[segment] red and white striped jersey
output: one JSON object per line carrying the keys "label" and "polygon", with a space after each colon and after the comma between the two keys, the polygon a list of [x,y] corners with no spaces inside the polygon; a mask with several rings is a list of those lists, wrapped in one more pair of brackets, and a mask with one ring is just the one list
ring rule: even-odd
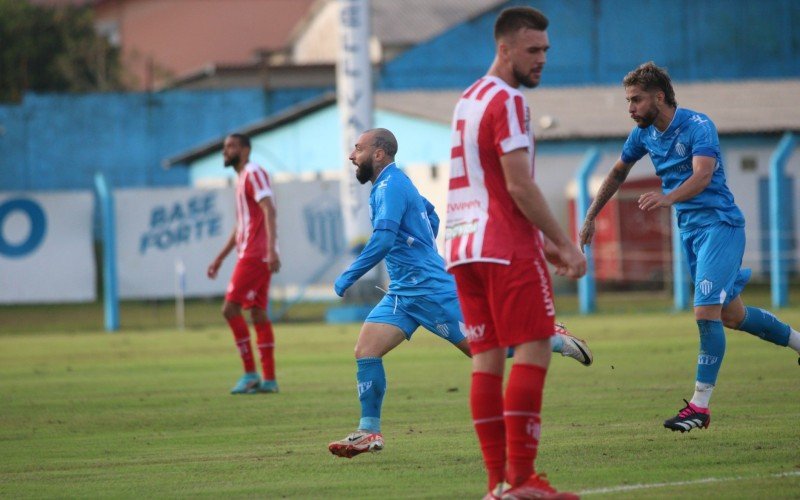
{"label": "red and white striped jersey", "polygon": [[471,262],[490,262],[509,264],[514,256],[528,256],[542,250],[541,232],[528,221],[516,205],[507,190],[500,157],[517,149],[527,149],[531,160],[531,176],[534,176],[534,140],[530,125],[530,112],[522,93],[495,76],[484,76],[463,93],[455,108],[452,125],[452,144],[445,241],[445,255],[448,268]]}
{"label": "red and white striped jersey", "polygon": [[274,199],[269,177],[265,169],[254,163],[248,162],[238,175],[236,186],[236,207],[237,221],[236,240],[237,252],[240,259],[244,257],[266,259],[267,255],[267,239],[264,213],[258,202],[266,197],[270,197],[270,202],[274,204]]}

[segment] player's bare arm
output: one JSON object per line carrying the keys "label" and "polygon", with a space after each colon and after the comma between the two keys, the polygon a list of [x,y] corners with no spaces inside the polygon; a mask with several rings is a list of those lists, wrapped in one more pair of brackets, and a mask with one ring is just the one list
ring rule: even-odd
{"label": "player's bare arm", "polygon": [[506,187],[514,202],[527,219],[544,233],[557,248],[561,265],[556,265],[556,273],[573,278],[584,276],[586,269],[586,259],[572,242],[558,224],[548,206],[542,192],[531,177],[529,156],[527,150],[519,149],[502,156],[500,160],[506,182]]}
{"label": "player's bare arm", "polygon": [[279,254],[277,250],[277,234],[276,211],[270,197],[265,197],[258,202],[265,216],[264,220],[268,244],[266,260],[270,272],[275,273],[279,272],[281,265]]}
{"label": "player's bare arm", "polygon": [[672,206],[674,203],[684,201],[692,198],[701,193],[710,184],[716,163],[716,159],[712,157],[702,156],[694,156],[692,163],[693,172],[691,176],[678,187],[668,194],[665,195],[660,192],[651,192],[645,193],[640,196],[638,201],[640,209],[647,211],[653,210],[659,208]]}
{"label": "player's bare arm", "polygon": [[614,165],[603,182],[594,200],[587,211],[585,219],[579,235],[581,249],[585,245],[590,245],[595,231],[594,220],[605,205],[618,190],[625,180],[634,164],[628,164],[619,159]]}
{"label": "player's bare arm", "polygon": [[215,279],[217,275],[218,271],[227,255],[232,251],[236,243],[236,229],[234,229],[224,247],[218,255],[207,268],[207,276],[211,279]]}

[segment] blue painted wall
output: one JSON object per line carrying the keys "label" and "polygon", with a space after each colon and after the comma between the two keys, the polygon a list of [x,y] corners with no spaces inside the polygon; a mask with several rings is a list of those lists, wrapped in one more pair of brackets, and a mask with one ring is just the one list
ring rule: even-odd
{"label": "blue painted wall", "polygon": [[265,92],[261,89],[232,89],[207,91],[168,91],[155,93],[27,94],[21,105],[0,105],[0,190],[35,190],[92,189],[94,172],[103,172],[111,186],[119,187],[187,185],[188,175],[185,169],[164,170],[160,164],[163,159],[222,136],[227,132],[260,120],[266,116],[317,94],[319,90],[311,89]]}
{"label": "blue painted wall", "polygon": [[547,86],[619,83],[624,75],[638,64],[650,60],[668,68],[673,78],[679,81],[796,77],[800,74],[800,2],[792,0],[540,0],[536,1],[511,1],[475,19],[466,22],[402,54],[382,68],[379,87],[385,89],[424,88],[464,88],[487,70],[494,56],[493,26],[497,13],[509,5],[530,5],[541,9],[552,21],[548,30],[551,45],[542,85]]}
{"label": "blue painted wall", "polygon": [[[347,161],[347,153],[342,152],[340,120],[338,109],[335,105],[331,105],[280,127],[253,136],[251,159],[265,167],[271,173],[309,173],[341,170]],[[423,163],[438,163],[450,157],[450,125],[376,109],[374,116],[374,125],[392,130],[397,137],[399,145],[397,159],[400,166]],[[189,170],[192,183],[196,183],[199,179],[214,179],[234,177],[233,169],[224,168],[221,150],[193,161],[189,167],[174,166],[178,170]]]}

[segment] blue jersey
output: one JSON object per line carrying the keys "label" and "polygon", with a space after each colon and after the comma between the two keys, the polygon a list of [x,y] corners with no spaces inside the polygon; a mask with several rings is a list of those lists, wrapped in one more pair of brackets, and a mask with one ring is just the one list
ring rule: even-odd
{"label": "blue jersey", "polygon": [[682,231],[689,230],[720,222],[726,223],[732,226],[744,226],[744,217],[727,185],[717,131],[713,122],[704,114],[682,108],[678,108],[669,127],[662,134],[652,125],[646,128],[634,127],[623,147],[621,158],[626,164],[633,164],[648,153],[661,180],[663,193],[668,194],[688,179],[693,174],[692,161],[694,156],[705,156],[714,158],[716,162],[710,183],[702,192],[692,198],[674,204],[678,219],[678,225]]}
{"label": "blue jersey", "polygon": [[370,216],[374,230],[387,229],[395,233],[395,240],[385,259],[386,267],[390,279],[389,294],[413,296],[456,290],[453,277],[445,271],[443,258],[438,253],[435,242],[435,235],[438,228],[438,219],[431,204],[421,195],[408,177],[395,164],[391,164],[383,170],[375,181],[370,194]]}

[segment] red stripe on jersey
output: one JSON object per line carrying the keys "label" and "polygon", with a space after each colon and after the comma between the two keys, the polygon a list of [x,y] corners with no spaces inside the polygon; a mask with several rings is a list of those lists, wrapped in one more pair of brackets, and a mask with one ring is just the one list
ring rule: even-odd
{"label": "red stripe on jersey", "polygon": [[482,78],[477,81],[470,87],[466,90],[462,97],[465,99],[468,99],[477,87],[483,82],[483,78]]}
{"label": "red stripe on jersey", "polygon": [[258,170],[254,170],[249,177],[253,183],[254,182],[259,190],[264,189],[266,181],[263,177],[263,173]]}
{"label": "red stripe on jersey", "polygon": [[461,259],[458,258],[459,249],[461,241],[462,236],[455,236],[450,242],[451,246],[450,251],[450,262],[457,262]]}
{"label": "red stripe on jersey", "polygon": [[[506,90],[501,90],[495,94],[487,106],[481,121],[481,129],[485,123],[493,124],[494,127],[488,135],[493,141],[492,145],[497,153],[498,157],[504,154],[501,147],[501,142],[510,137],[511,132],[508,120],[509,116],[506,110],[506,102],[510,96]],[[491,165],[491,162],[487,163],[486,161],[482,160],[481,166]]]}
{"label": "red stripe on jersey", "polygon": [[525,108],[522,97],[518,95],[514,97],[514,102],[516,110],[519,126],[522,133],[526,133],[525,116]]}
{"label": "red stripe on jersey", "polygon": [[476,97],[477,100],[482,100],[482,99],[488,91],[496,85],[496,83],[492,81],[491,80],[488,84],[481,89]]}
{"label": "red stripe on jersey", "polygon": [[472,233],[470,233],[467,239],[466,252],[466,256],[465,254],[466,259],[472,259],[473,257],[473,246],[475,234],[473,231]]}

